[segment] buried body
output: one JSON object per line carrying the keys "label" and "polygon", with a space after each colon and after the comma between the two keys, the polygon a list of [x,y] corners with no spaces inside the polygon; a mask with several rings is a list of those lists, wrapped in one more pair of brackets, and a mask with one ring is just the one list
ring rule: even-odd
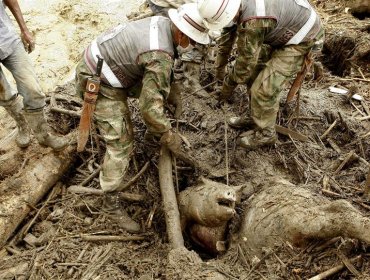
{"label": "buried body", "polygon": [[[311,239],[328,239],[339,236],[358,239],[370,245],[370,219],[365,217],[348,202],[344,200],[331,201],[306,189],[296,186],[285,180],[275,179],[261,189],[250,201],[244,210],[244,215],[239,233],[236,239],[242,248],[251,255],[261,256],[264,248],[273,248],[280,245],[284,242],[288,242],[293,245],[299,247],[306,245]],[[228,221],[233,217],[237,192],[234,188],[204,179],[200,185],[190,188],[180,193],[179,202],[182,224],[193,240],[209,252],[213,254],[224,250],[224,240]]]}

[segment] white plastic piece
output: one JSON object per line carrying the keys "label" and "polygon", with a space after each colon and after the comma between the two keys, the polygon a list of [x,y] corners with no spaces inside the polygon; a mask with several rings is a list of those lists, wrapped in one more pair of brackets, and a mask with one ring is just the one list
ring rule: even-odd
{"label": "white plastic piece", "polygon": [[[347,89],[337,88],[333,86],[330,86],[329,89],[330,92],[344,95],[348,93],[348,90]],[[361,101],[363,100],[363,97],[358,94],[355,94],[351,97],[356,100]]]}

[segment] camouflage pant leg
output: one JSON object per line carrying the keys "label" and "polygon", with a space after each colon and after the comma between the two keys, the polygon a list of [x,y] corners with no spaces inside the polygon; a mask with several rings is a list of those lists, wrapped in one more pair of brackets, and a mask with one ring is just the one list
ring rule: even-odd
{"label": "camouflage pant leg", "polygon": [[[126,94],[124,90],[113,88],[102,83],[97,101],[94,115],[98,128],[106,143],[106,151],[100,175],[100,184],[103,191],[108,192],[116,190],[120,185],[127,170],[133,146],[133,132],[129,109],[128,107]],[[92,75],[84,62],[80,62],[77,67],[76,72],[76,91],[78,95],[83,94],[86,84],[86,79]]]}
{"label": "camouflage pant leg", "polygon": [[218,46],[217,55],[215,63],[215,67],[216,77],[218,72],[219,74],[217,78],[221,78],[222,74],[225,72],[225,68],[228,62],[228,59],[231,53],[236,37],[236,27],[234,26],[232,27],[223,29],[220,37],[218,40]]}
{"label": "camouflage pant leg", "polygon": [[312,43],[308,44],[290,45],[273,51],[270,60],[266,63],[266,67],[260,72],[251,87],[251,116],[258,127],[262,129],[269,129],[273,130],[276,122],[276,118],[279,108],[280,92],[282,91],[284,84],[295,76],[301,69],[306,55],[312,47]]}

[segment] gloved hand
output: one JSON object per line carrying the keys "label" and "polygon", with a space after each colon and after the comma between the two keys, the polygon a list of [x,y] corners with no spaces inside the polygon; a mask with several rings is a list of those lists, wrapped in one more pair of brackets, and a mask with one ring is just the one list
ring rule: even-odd
{"label": "gloved hand", "polygon": [[182,140],[178,133],[174,132],[171,129],[163,134],[160,140],[161,144],[166,146],[173,154],[175,156],[179,159],[192,166],[197,169],[199,166],[198,162],[191,156],[182,150]]}
{"label": "gloved hand", "polygon": [[29,53],[31,53],[35,48],[35,44],[34,39],[31,33],[27,30],[24,30],[21,35],[21,39],[26,51]]}
{"label": "gloved hand", "polygon": [[167,102],[175,107],[174,117],[177,119],[179,118],[182,113],[182,100],[181,95],[182,91],[181,89],[181,85],[179,82],[176,82],[172,83],[169,95],[167,99]]}

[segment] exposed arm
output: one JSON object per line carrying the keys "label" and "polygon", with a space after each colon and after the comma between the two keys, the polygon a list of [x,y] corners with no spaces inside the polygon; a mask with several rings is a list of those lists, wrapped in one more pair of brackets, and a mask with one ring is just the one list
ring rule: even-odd
{"label": "exposed arm", "polygon": [[17,0],[4,0],[5,5],[9,8],[16,20],[20,28],[22,41],[24,44],[29,53],[33,51],[35,47],[34,39],[25,22],[19,5]]}
{"label": "exposed arm", "polygon": [[143,85],[139,100],[139,102],[141,113],[149,131],[155,134],[159,135],[169,130],[171,127],[170,123],[164,112],[164,100],[168,97],[170,90],[171,78],[173,59],[166,53],[159,51],[154,51],[146,53],[140,55],[138,61],[141,66],[145,69],[142,83]]}
{"label": "exposed arm", "polygon": [[238,28],[238,35],[237,44],[238,54],[233,69],[225,79],[224,84],[227,88],[232,90],[239,84],[244,84],[250,79],[259,59],[260,52],[266,36],[275,26],[275,21],[271,19],[256,19],[254,20],[250,20],[239,25]]}

